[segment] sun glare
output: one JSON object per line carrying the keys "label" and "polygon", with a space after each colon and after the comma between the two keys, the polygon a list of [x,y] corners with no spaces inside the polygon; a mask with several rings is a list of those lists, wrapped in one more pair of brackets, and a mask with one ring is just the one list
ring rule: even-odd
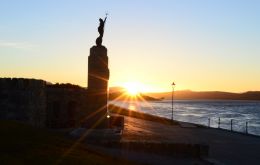
{"label": "sun glare", "polygon": [[133,82],[127,82],[129,83],[125,83],[124,86],[124,87],[129,95],[134,96],[138,95],[140,92],[140,87],[139,83]]}

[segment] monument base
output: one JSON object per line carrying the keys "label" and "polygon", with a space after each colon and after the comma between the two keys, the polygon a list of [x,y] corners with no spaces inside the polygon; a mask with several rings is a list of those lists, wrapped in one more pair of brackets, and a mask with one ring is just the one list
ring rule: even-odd
{"label": "monument base", "polygon": [[86,116],[83,122],[82,127],[90,129],[107,129],[108,127],[107,111],[108,95],[108,85],[109,75],[108,62],[107,49],[103,46],[93,46],[90,50],[90,54],[88,58],[88,90],[87,88],[88,95],[88,99],[87,101],[88,107],[87,111]]}

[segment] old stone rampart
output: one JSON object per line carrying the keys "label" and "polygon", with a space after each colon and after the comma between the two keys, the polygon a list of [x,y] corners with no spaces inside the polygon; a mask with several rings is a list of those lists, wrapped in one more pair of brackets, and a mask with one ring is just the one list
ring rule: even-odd
{"label": "old stone rampart", "polygon": [[17,78],[0,78],[0,119],[13,120],[18,120],[27,122],[34,126],[41,127],[45,127],[46,115],[46,95],[45,90],[46,86],[46,82],[42,80],[31,79]]}

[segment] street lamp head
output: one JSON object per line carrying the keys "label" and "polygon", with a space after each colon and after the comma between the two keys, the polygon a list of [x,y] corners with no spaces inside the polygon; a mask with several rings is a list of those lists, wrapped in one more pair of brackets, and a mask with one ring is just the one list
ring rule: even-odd
{"label": "street lamp head", "polygon": [[176,84],[174,82],[170,85],[175,86]]}

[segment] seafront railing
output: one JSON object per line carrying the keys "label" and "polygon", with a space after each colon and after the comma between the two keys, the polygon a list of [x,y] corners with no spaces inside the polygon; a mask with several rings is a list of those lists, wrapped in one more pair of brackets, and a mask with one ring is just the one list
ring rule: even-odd
{"label": "seafront railing", "polygon": [[[220,129],[238,133],[245,134],[249,135],[260,136],[260,129],[259,124],[260,126],[260,121],[256,120],[245,120],[238,118],[230,118],[222,117],[224,118],[218,117],[188,117],[188,118],[181,116],[176,115],[174,120],[181,122],[186,122],[195,124],[210,128]],[[167,118],[169,119],[168,115]]]}
{"label": "seafront railing", "polygon": [[[234,121],[237,121],[234,119],[230,119],[230,122],[228,123],[222,123],[221,122],[221,118],[219,117],[218,116],[217,123],[217,128],[221,129],[219,128],[221,128],[221,124],[224,125],[222,124],[226,125],[225,126],[223,129],[227,129],[226,127],[228,124],[230,127],[230,129],[228,130],[242,133],[248,134],[248,123],[249,123],[248,121],[244,121],[244,126],[245,126],[243,130],[241,130],[241,120],[239,124],[240,125],[236,125],[240,127],[240,129],[238,130],[234,130]],[[208,118],[208,122],[207,126],[210,127],[211,127],[211,123],[214,118]],[[227,121],[226,119],[225,121]]]}

